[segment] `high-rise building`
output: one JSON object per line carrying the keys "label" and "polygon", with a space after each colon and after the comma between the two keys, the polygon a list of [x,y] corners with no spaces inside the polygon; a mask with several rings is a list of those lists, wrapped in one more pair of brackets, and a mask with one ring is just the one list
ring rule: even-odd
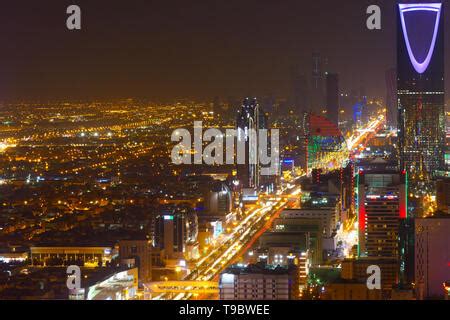
{"label": "high-rise building", "polygon": [[323,63],[323,59],[319,53],[315,52],[312,56],[312,70],[311,93],[311,103],[310,108],[313,110],[319,110],[323,109],[324,105],[324,80]]}
{"label": "high-rise building", "polygon": [[415,225],[415,282],[417,290],[418,299],[433,298],[444,298],[444,283],[450,279],[450,216],[443,214],[427,218],[416,218]]}
{"label": "high-rise building", "polygon": [[296,68],[292,68],[291,73],[291,103],[292,103],[296,113],[299,115],[304,112],[308,111],[308,88],[307,79],[305,75],[300,72],[297,66]]}
{"label": "high-rise building", "polygon": [[444,166],[445,136],[444,76],[444,32],[443,5],[439,3],[410,3],[398,5],[397,66],[397,86],[399,121],[398,126],[400,165],[412,174],[413,179],[425,180],[431,176],[435,170],[442,170]]}
{"label": "high-rise building", "polygon": [[164,254],[163,254],[165,258],[172,258],[177,254],[180,258],[184,252],[184,241],[183,241],[185,229],[184,226],[184,217],[181,215],[172,215],[174,214],[167,214],[159,215],[156,219],[155,240],[155,244],[160,250],[164,250]]}
{"label": "high-rise building", "polygon": [[407,176],[406,171],[367,171],[360,170],[357,176],[357,199],[358,213],[359,235],[359,256],[363,257],[382,258],[393,258],[397,259],[399,256],[399,241],[398,243],[400,221],[407,216],[406,210],[407,197]]}
{"label": "high-rise building", "polygon": [[189,259],[197,254],[194,249],[197,242],[198,232],[198,219],[196,214],[191,208],[185,207],[176,207],[174,208],[164,208],[155,218],[155,247],[161,250],[163,258],[167,260],[180,259]]}
{"label": "high-rise building", "polygon": [[242,188],[248,188],[255,189],[259,187],[260,183],[260,168],[258,150],[258,137],[260,129],[267,129],[267,117],[255,98],[251,99],[247,98],[243,101],[241,108],[238,112],[236,124],[237,130],[237,152],[240,152],[240,145],[245,145],[245,164],[237,163],[237,177],[240,182]]}
{"label": "high-rise building", "polygon": [[327,117],[333,124],[338,125],[339,107],[339,85],[338,74],[332,73],[326,73],[326,103]]}

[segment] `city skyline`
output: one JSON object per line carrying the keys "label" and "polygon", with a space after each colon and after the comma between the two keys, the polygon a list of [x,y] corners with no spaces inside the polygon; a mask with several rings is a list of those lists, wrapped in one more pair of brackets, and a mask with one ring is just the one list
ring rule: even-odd
{"label": "city skyline", "polygon": [[[10,3],[0,13],[3,26],[0,33],[5,44],[0,56],[0,63],[2,67],[0,100],[39,100],[66,99],[145,98],[164,101],[172,98],[211,99],[216,96],[268,96],[289,97],[290,88],[289,72],[295,67],[309,77],[311,73],[311,55],[317,51],[327,61],[328,71],[339,73],[343,93],[365,87],[369,96],[385,97],[384,72],[395,65],[395,0],[381,3],[382,30],[367,30],[366,25],[366,4],[359,1],[349,1],[339,5],[322,0],[308,3],[289,1],[282,6],[267,2],[253,1],[235,2],[210,1],[187,5],[180,2],[155,5],[151,2],[137,0],[134,6],[124,9],[122,4],[81,1],[83,28],[77,32],[68,31],[64,25],[64,3],[31,3],[23,8]],[[450,38],[446,34],[445,42],[449,44]],[[340,29],[337,37],[331,35]],[[368,63],[367,57],[375,57]],[[253,81],[245,81],[249,76]]]}
{"label": "city skyline", "polygon": [[[310,2],[202,1],[188,4],[176,0],[164,2],[138,0],[133,4],[80,0],[76,5],[58,2],[42,5],[34,2],[27,7],[9,4],[0,13],[0,36],[6,39],[0,58],[0,300],[152,300],[163,306],[166,300],[178,301],[169,311],[183,316],[220,314],[220,305],[235,315],[266,314],[274,306],[269,300],[385,300],[450,300],[450,128],[445,110],[446,78],[446,3],[387,1],[379,6],[354,0],[343,3]],[[205,300],[215,301],[219,309],[205,306]]]}

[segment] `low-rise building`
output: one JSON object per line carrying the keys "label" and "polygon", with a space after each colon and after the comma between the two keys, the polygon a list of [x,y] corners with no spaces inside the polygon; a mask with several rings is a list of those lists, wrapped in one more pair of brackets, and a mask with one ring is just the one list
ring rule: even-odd
{"label": "low-rise building", "polygon": [[82,281],[80,289],[69,290],[69,300],[128,300],[137,298],[138,286],[138,268],[131,268],[129,269],[125,268],[108,274],[104,273],[100,273],[87,279]]}
{"label": "low-rise building", "polygon": [[299,298],[298,277],[298,268],[294,265],[283,267],[279,266],[275,267],[261,263],[257,264],[244,266],[232,266],[221,273],[219,285],[221,300],[295,300]]}
{"label": "low-rise building", "polygon": [[324,300],[381,300],[382,296],[381,294],[381,290],[372,290],[368,289],[366,283],[362,281],[344,279],[340,279],[334,282],[327,285],[321,297]]}
{"label": "low-rise building", "polygon": [[144,282],[152,280],[152,247],[150,241],[146,239],[142,239],[140,240],[123,240],[119,241],[119,258],[121,259],[121,263],[123,264],[130,259],[134,260],[134,265],[138,266],[139,274],[139,278]]}
{"label": "low-rise building", "polygon": [[30,257],[32,265],[41,265],[46,266],[50,265],[54,266],[75,264],[97,266],[105,265],[112,260],[113,247],[103,246],[76,246],[72,247],[56,246],[36,246],[30,248]]}
{"label": "low-rise building", "polygon": [[381,287],[385,298],[390,297],[392,290],[399,282],[399,264],[397,259],[384,259],[362,258],[357,259],[345,259],[342,263],[341,277],[345,280],[354,280],[366,282],[369,275],[367,272],[368,267],[374,265],[379,266],[381,273]]}

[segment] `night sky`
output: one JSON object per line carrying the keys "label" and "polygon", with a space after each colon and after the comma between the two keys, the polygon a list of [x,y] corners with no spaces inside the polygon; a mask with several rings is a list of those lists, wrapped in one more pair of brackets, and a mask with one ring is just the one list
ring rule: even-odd
{"label": "night sky", "polygon": [[[328,58],[330,71],[340,73],[342,91],[364,87],[369,95],[385,96],[385,70],[396,65],[395,1],[353,0],[332,1],[320,0],[309,1],[299,0],[158,0],[133,0],[121,1],[99,0],[59,0],[25,1],[3,1],[0,7],[0,101],[36,99],[93,99],[139,97],[160,100],[172,100],[178,98],[211,99],[215,96],[274,95],[280,97],[288,95],[290,88],[290,69],[296,66],[309,76],[311,71],[311,55],[314,50]],[[382,31],[369,31],[366,27],[366,7],[371,4],[378,4],[382,9]],[[78,4],[82,11],[82,31],[70,31],[66,29],[66,7],[71,4]],[[450,41],[447,31],[446,44]]]}

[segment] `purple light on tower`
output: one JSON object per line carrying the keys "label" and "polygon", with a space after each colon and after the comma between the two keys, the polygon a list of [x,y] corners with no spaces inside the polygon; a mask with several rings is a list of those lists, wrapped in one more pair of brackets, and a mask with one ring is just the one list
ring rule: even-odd
{"label": "purple light on tower", "polygon": [[[415,70],[420,74],[424,73],[428,67],[431,60],[433,54],[438,30],[441,12],[442,4],[440,3],[426,3],[420,4],[414,3],[416,4],[399,4],[400,17],[401,21],[402,29],[408,53],[411,62]],[[432,39],[428,52],[423,62],[418,62],[412,50],[409,37],[406,26],[404,14],[411,11],[432,12],[436,12],[436,16]]]}

